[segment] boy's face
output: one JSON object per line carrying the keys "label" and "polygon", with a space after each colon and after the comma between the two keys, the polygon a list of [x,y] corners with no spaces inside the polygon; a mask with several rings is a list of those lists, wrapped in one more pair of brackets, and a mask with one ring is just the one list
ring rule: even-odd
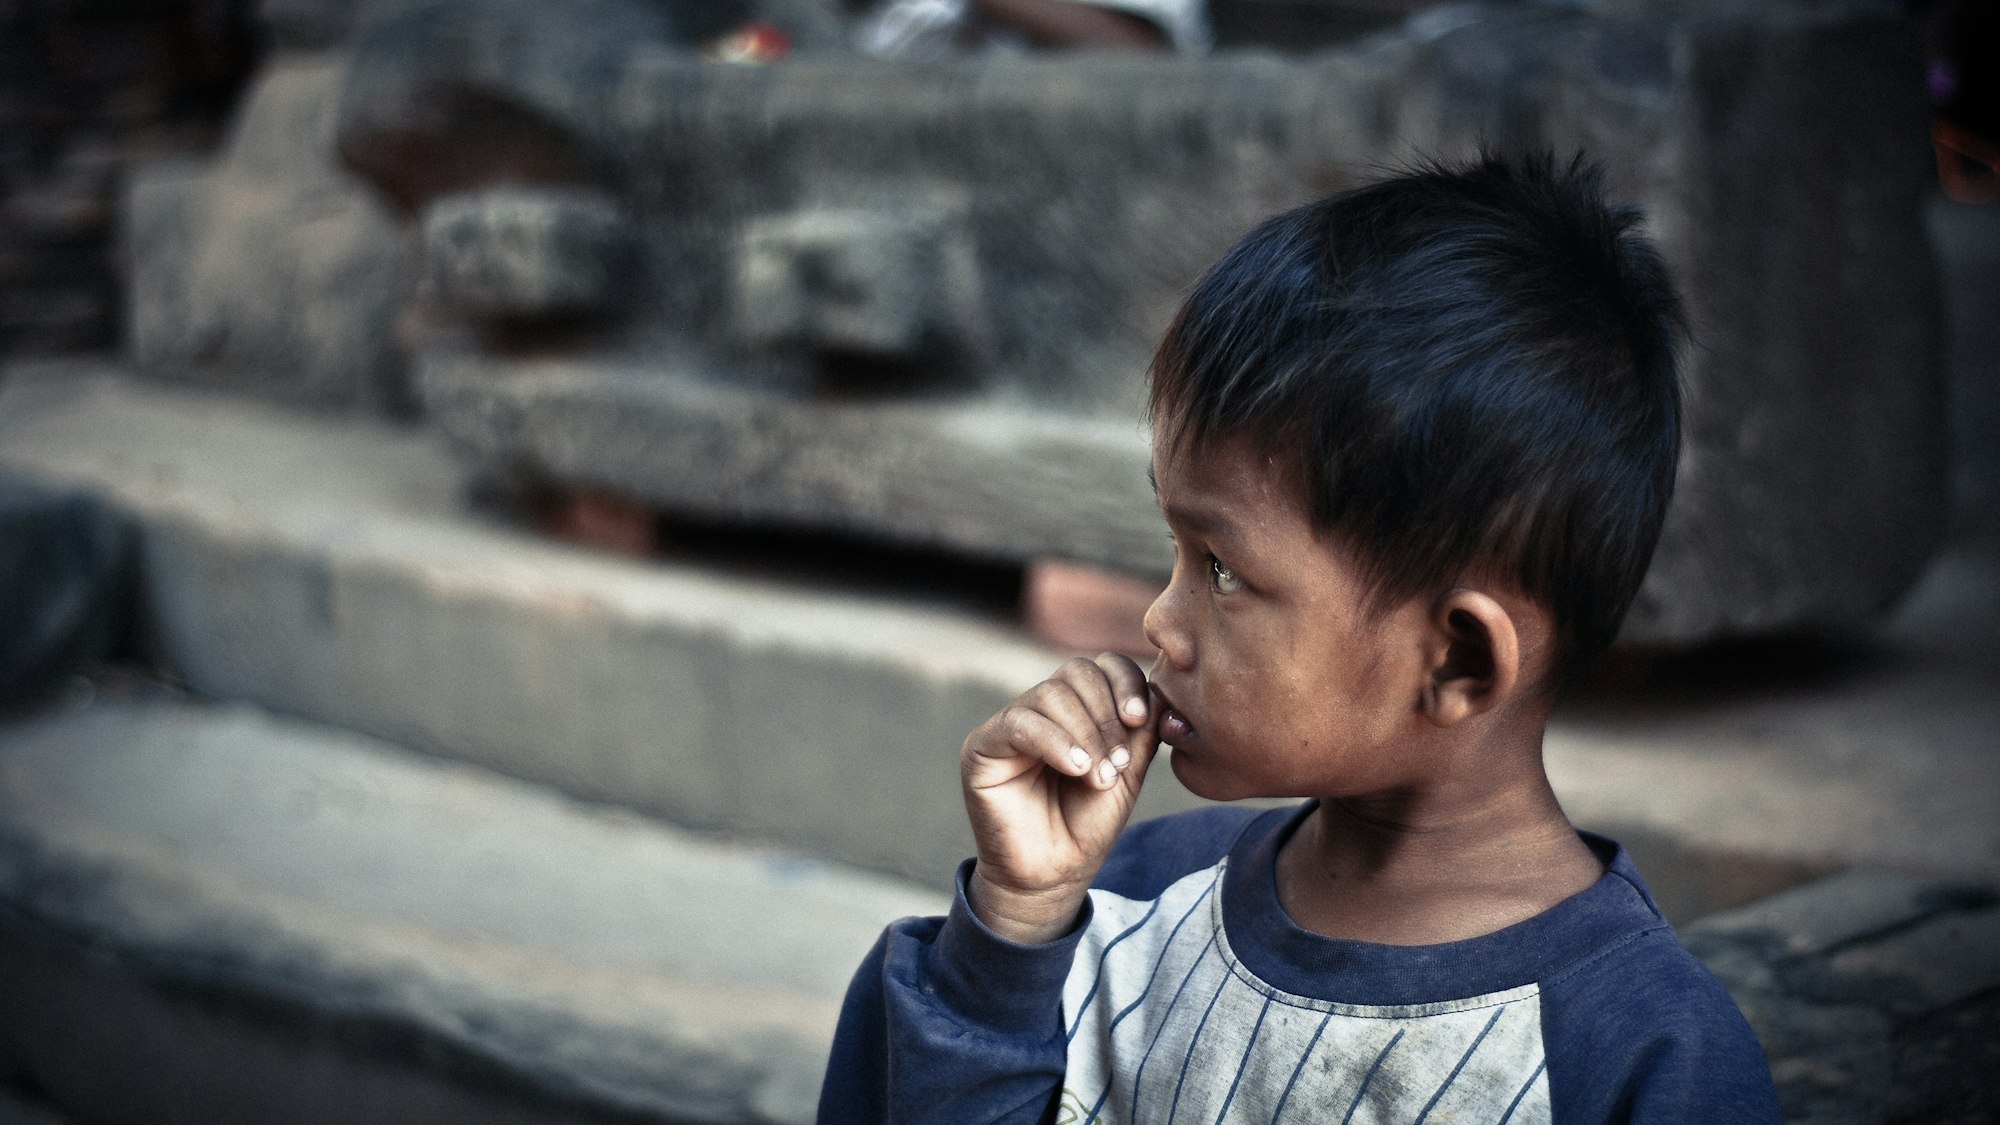
{"label": "boy's face", "polygon": [[1173,747],[1172,769],[1187,789],[1213,800],[1257,796],[1348,796],[1420,785],[1422,761],[1410,739],[1421,717],[1423,607],[1414,602],[1371,616],[1357,566],[1346,551],[1312,527],[1300,492],[1269,458],[1241,441],[1217,439],[1194,451],[1154,451],[1155,486],[1176,546],[1175,576],[1144,617],[1147,635],[1162,652],[1150,676],[1166,700],[1160,739]]}

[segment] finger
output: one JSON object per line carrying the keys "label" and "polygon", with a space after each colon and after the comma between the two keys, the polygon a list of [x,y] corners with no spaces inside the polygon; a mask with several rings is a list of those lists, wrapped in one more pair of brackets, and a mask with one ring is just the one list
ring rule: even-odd
{"label": "finger", "polygon": [[1157,709],[1152,705],[1151,694],[1143,671],[1135,661],[1121,653],[1107,651],[1096,657],[1094,662],[1104,676],[1116,703],[1118,716],[1125,727],[1145,727]]}
{"label": "finger", "polygon": [[1124,760],[1120,768],[1126,783],[1136,793],[1158,749],[1157,717],[1163,709],[1163,698],[1148,685],[1146,689],[1148,718],[1146,724],[1129,732],[1119,747],[1112,751],[1111,758],[1116,763],[1122,756]]}
{"label": "finger", "polygon": [[1095,729],[1101,754],[1109,754],[1124,741],[1126,730],[1120,718],[1112,684],[1104,669],[1095,661],[1080,657],[1067,662],[1059,669],[1053,679],[1068,686],[1083,705]]}
{"label": "finger", "polygon": [[1017,703],[1009,706],[966,742],[963,758],[967,784],[974,788],[986,788],[1004,783],[1022,775],[1019,758],[1038,762],[1064,775],[1081,778],[1090,775],[1095,761],[1075,746],[1075,741],[1065,728],[1033,707]]}
{"label": "finger", "polygon": [[[1123,728],[1112,718],[1108,725],[1114,737],[1105,739],[1104,729],[1076,690],[1063,680],[1052,680],[1039,685],[1025,697],[1038,712],[1064,729],[1072,742],[1073,749],[1082,751],[1087,758],[1089,781],[1100,789],[1109,788],[1115,781],[1120,766],[1110,761],[1113,751],[1121,747]],[[1104,706],[1109,712],[1108,693]]]}

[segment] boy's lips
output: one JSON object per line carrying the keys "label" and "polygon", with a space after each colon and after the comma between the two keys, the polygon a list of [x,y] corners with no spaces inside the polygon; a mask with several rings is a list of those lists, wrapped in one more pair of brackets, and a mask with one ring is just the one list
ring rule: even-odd
{"label": "boy's lips", "polygon": [[1154,690],[1158,694],[1161,711],[1157,733],[1159,741],[1171,746],[1177,746],[1195,737],[1196,731],[1191,722],[1174,707],[1163,691],[1155,683]]}

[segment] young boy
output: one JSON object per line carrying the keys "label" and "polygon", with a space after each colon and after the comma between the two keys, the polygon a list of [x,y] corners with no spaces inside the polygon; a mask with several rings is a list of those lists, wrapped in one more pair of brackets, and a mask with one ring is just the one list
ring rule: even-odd
{"label": "young boy", "polygon": [[[1068,663],[971,734],[961,752],[963,791],[976,843],[950,916],[892,925],[850,987],[822,1095],[821,1122],[1776,1122],[1779,1110],[1757,1041],[1720,985],[1680,947],[1623,850],[1569,825],[1541,766],[1541,739],[1555,692],[1609,644],[1646,571],[1672,488],[1678,450],[1677,301],[1658,257],[1633,230],[1637,215],[1602,203],[1596,170],[1488,157],[1463,168],[1434,167],[1340,194],[1264,222],[1200,280],[1159,346],[1152,381],[1155,486],[1176,546],[1175,573],[1144,621],[1160,655],[1149,675],[1113,653]],[[1159,742],[1184,786],[1207,798],[1309,796],[1293,809],[1208,808],[1123,828]]]}

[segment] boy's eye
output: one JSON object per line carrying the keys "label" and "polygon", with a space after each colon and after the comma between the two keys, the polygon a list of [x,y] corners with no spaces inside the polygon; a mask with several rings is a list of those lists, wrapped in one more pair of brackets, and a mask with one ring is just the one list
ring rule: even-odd
{"label": "boy's eye", "polygon": [[1242,582],[1228,566],[1215,557],[1210,555],[1211,585],[1217,592],[1226,594],[1241,590]]}

